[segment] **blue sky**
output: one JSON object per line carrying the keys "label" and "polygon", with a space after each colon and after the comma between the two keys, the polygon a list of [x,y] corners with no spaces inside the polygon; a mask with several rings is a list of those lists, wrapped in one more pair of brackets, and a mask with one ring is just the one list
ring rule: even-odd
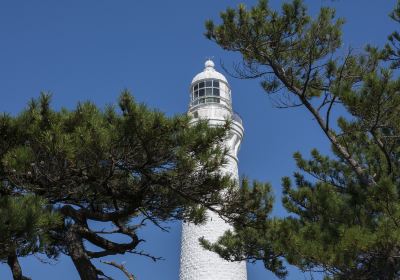
{"label": "blue sky", "polygon": [[[203,69],[204,60],[213,56],[217,69],[221,71],[220,61],[229,67],[240,56],[222,50],[203,36],[205,19],[218,20],[219,11],[244,1],[249,7],[257,1],[218,0],[186,1],[137,1],[75,0],[63,1],[41,0],[34,1],[0,0],[0,112],[17,113],[25,107],[29,99],[38,96],[41,91],[53,92],[53,103],[56,108],[64,107],[73,108],[78,101],[90,100],[101,106],[111,103],[115,103],[122,89],[130,89],[137,100],[172,115],[186,112],[189,100],[188,89],[192,77]],[[292,153],[299,150],[307,155],[314,146],[327,154],[329,145],[311,117],[304,109],[278,109],[273,107],[270,99],[262,90],[257,81],[238,80],[227,76],[233,92],[233,107],[244,119],[245,136],[240,153],[239,174],[255,179],[272,183],[277,201],[273,214],[286,215],[279,202],[281,191],[280,178],[293,172],[295,168]],[[346,19],[344,31],[344,48],[361,49],[367,42],[377,45],[383,45],[387,36],[396,27],[387,16],[396,1],[368,0],[308,0],[308,4],[313,14],[323,5],[330,5],[337,8],[337,15]],[[165,261],[154,263],[146,258],[127,255],[109,258],[120,262],[125,261],[127,268],[141,280],[178,280],[180,226],[178,222],[170,225],[170,233],[162,233],[150,225],[141,234],[148,241],[141,247],[154,255],[165,257]],[[30,257],[21,260],[25,274],[35,279],[48,279],[71,280],[79,278],[70,260],[64,256],[50,264],[42,264],[38,258]],[[276,279],[260,265],[249,265],[248,267],[248,279]],[[289,279],[308,279],[309,275],[291,269]],[[100,267],[116,279],[124,279],[121,273],[110,267]],[[0,265],[0,279],[11,279],[11,275],[5,265]],[[279,7],[282,1],[270,0],[272,7]]]}

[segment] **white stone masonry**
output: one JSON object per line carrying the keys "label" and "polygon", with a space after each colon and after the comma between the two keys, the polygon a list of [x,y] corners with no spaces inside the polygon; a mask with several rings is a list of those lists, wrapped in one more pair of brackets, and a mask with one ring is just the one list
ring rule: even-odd
{"label": "white stone masonry", "polygon": [[[196,225],[189,223],[182,223],[182,229],[180,271],[180,280],[247,280],[246,263],[225,261],[216,254],[206,250],[199,245],[199,238],[203,237],[211,242],[215,242],[227,230],[232,230],[232,226],[227,223],[216,214],[210,211],[207,211],[208,218],[207,222],[201,225]],[[214,62],[207,60],[204,71],[195,76],[191,85],[191,101],[188,114],[196,118],[209,120],[210,125],[219,125],[224,123],[226,119],[232,119],[232,128],[230,135],[225,144],[230,149],[230,154],[228,162],[221,170],[222,173],[229,174],[234,178],[238,178],[237,154],[243,135],[243,127],[240,118],[234,115],[232,108],[231,92],[229,86],[225,77],[214,69]],[[218,88],[217,92],[211,87]],[[204,85],[204,91],[201,90]]]}

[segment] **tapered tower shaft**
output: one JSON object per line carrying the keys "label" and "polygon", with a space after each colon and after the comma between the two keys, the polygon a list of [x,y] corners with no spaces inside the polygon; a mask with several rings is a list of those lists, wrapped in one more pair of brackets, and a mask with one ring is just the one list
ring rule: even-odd
{"label": "tapered tower shaft", "polygon": [[[195,119],[208,119],[210,125],[223,125],[227,119],[232,119],[232,127],[225,144],[229,150],[228,163],[221,168],[221,173],[231,175],[232,178],[238,179],[238,160],[237,155],[243,135],[243,129],[242,122],[239,116],[233,112],[232,107],[231,91],[228,83],[225,77],[214,69],[214,63],[209,59],[205,64],[205,70],[193,78],[190,89],[190,104],[188,113]],[[203,225],[196,225],[189,223],[183,223],[182,228],[180,269],[180,280],[247,280],[246,262],[233,262],[225,261],[216,254],[206,250],[199,245],[199,238],[203,237],[214,243],[225,231],[234,229],[216,214],[210,211],[207,211],[208,219]]]}

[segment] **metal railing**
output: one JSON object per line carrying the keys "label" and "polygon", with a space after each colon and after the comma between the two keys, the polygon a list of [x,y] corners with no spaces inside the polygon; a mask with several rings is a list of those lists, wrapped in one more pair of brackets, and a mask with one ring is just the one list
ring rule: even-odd
{"label": "metal railing", "polygon": [[243,122],[241,117],[238,113],[234,112],[233,111],[232,118],[233,120],[240,123],[242,126],[243,124]]}

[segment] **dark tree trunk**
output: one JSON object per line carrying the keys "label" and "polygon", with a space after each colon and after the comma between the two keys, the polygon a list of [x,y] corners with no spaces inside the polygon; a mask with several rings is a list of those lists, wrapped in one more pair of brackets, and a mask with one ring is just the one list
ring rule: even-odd
{"label": "dark tree trunk", "polygon": [[68,252],[82,280],[95,280],[99,279],[97,268],[93,265],[85,252],[83,242],[79,235],[74,231],[74,226],[71,226],[66,236],[66,240],[67,244]]}
{"label": "dark tree trunk", "polygon": [[13,253],[8,254],[7,263],[12,271],[13,279],[16,280],[30,280],[30,278],[23,276],[21,267],[18,260],[17,256],[14,251]]}

